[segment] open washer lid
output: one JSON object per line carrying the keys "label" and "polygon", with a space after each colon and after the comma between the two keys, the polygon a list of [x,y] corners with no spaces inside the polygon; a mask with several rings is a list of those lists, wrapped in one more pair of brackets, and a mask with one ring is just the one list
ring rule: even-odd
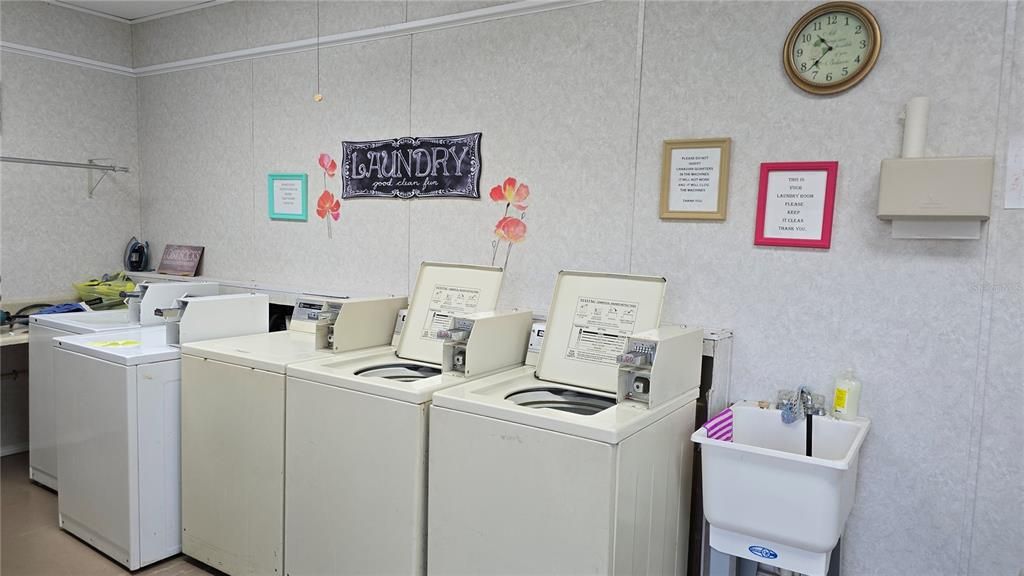
{"label": "open washer lid", "polygon": [[624,352],[629,335],[658,327],[663,303],[666,280],[660,277],[563,271],[558,276],[546,324],[546,330],[536,370],[536,378],[615,394],[618,386],[618,355]]}
{"label": "open washer lid", "polygon": [[503,268],[495,267],[423,262],[420,268],[413,294],[410,299],[407,317],[396,351],[398,357],[406,359],[438,364],[442,362],[443,340],[437,338],[437,331],[450,328],[449,321],[453,315],[462,315],[493,310],[497,303],[503,276]]}

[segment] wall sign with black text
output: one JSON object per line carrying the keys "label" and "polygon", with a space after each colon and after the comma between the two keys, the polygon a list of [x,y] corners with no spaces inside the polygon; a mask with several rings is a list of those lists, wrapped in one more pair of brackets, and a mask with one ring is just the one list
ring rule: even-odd
{"label": "wall sign with black text", "polygon": [[357,142],[343,141],[342,175],[343,179],[342,199],[367,197],[409,199],[414,198],[447,197],[478,199],[481,169],[480,148],[481,132],[463,135],[436,137],[406,137],[389,140]]}

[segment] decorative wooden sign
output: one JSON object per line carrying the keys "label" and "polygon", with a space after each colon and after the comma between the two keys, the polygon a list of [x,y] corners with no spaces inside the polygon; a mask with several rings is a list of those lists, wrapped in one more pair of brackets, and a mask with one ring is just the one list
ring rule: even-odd
{"label": "decorative wooden sign", "polygon": [[342,181],[342,199],[371,197],[404,199],[446,197],[478,199],[481,170],[480,147],[481,132],[463,135],[436,137],[406,137],[389,140],[358,142],[343,141]]}
{"label": "decorative wooden sign", "polygon": [[204,246],[197,246],[166,244],[160,263],[157,270],[158,273],[190,277],[195,276],[204,250]]}

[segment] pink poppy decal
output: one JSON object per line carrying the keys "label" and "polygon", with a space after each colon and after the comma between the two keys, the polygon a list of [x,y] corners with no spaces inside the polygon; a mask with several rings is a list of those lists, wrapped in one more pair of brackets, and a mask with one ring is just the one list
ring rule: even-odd
{"label": "pink poppy decal", "polygon": [[495,235],[500,239],[512,243],[518,243],[524,240],[527,230],[525,222],[519,218],[511,216],[505,216],[498,221],[495,227]]}
{"label": "pink poppy decal", "polygon": [[334,177],[337,170],[337,163],[329,154],[321,153],[319,157],[319,164],[328,177]]}
{"label": "pink poppy decal", "polygon": [[493,201],[502,202],[514,206],[517,210],[526,211],[526,201],[529,196],[529,188],[526,184],[520,183],[517,186],[517,180],[512,177],[508,177],[502,184],[492,188],[490,192],[490,197]]}
{"label": "pink poppy decal", "polygon": [[318,199],[316,211],[317,215],[322,219],[326,218],[329,213],[334,221],[338,221],[340,217],[341,202],[331,192],[324,190]]}
{"label": "pink poppy decal", "polygon": [[[318,162],[323,171],[323,182],[324,190],[318,199],[316,212],[319,217],[327,221],[328,238],[333,238],[331,225],[331,221],[338,221],[340,217],[341,202],[328,189],[327,179],[334,177],[337,171],[337,163],[328,153],[321,153],[318,158]],[[332,219],[326,219],[329,214]]]}
{"label": "pink poppy decal", "polygon": [[[507,267],[512,245],[524,241],[527,231],[527,226],[524,221],[530,191],[527,185],[518,181],[513,177],[508,177],[500,184],[490,189],[490,197],[493,201],[505,203],[504,216],[495,224],[494,231],[496,239],[492,241],[492,256],[491,265],[495,265],[500,247],[503,241],[507,243],[504,267]],[[518,211],[518,216],[513,212],[509,214],[512,209]]]}

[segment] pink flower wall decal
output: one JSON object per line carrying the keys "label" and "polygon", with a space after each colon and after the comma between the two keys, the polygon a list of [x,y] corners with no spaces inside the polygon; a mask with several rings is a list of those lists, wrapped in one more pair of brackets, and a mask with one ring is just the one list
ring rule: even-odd
{"label": "pink flower wall decal", "polygon": [[[331,222],[340,220],[340,211],[341,205],[340,200],[333,195],[327,188],[327,179],[335,176],[338,167],[336,162],[328,153],[321,153],[318,158],[318,162],[323,171],[323,182],[324,190],[318,199],[316,212],[319,217],[327,221],[328,238],[333,238]],[[330,214],[330,219],[326,218]]]}
{"label": "pink flower wall decal", "polygon": [[330,191],[324,190],[318,199],[316,213],[321,219],[325,219],[329,213],[334,222],[340,220],[340,213],[341,203]]}
{"label": "pink flower wall decal", "polygon": [[529,196],[529,188],[526,184],[522,183],[517,184],[517,180],[512,177],[508,177],[502,184],[492,188],[490,192],[490,197],[493,201],[500,202],[504,202],[513,206],[518,210],[522,211],[526,211],[526,201]]}
{"label": "pink flower wall decal", "polygon": [[505,216],[498,221],[495,227],[495,234],[500,240],[504,240],[511,243],[518,243],[524,240],[526,235],[527,229],[525,222],[519,218],[511,216]]}
{"label": "pink flower wall decal", "polygon": [[334,177],[337,170],[337,163],[329,154],[321,153],[319,157],[319,164],[328,177]]}
{"label": "pink flower wall decal", "polygon": [[[507,244],[504,266],[507,267],[512,245],[524,241],[527,231],[527,226],[524,221],[527,203],[530,193],[529,187],[524,183],[519,182],[513,177],[507,177],[504,182],[490,189],[490,197],[493,201],[506,203],[503,217],[495,224],[494,231],[496,239],[492,241],[492,258],[491,265],[495,264],[500,246],[503,241]],[[509,212],[513,208],[519,212],[518,216]]]}

